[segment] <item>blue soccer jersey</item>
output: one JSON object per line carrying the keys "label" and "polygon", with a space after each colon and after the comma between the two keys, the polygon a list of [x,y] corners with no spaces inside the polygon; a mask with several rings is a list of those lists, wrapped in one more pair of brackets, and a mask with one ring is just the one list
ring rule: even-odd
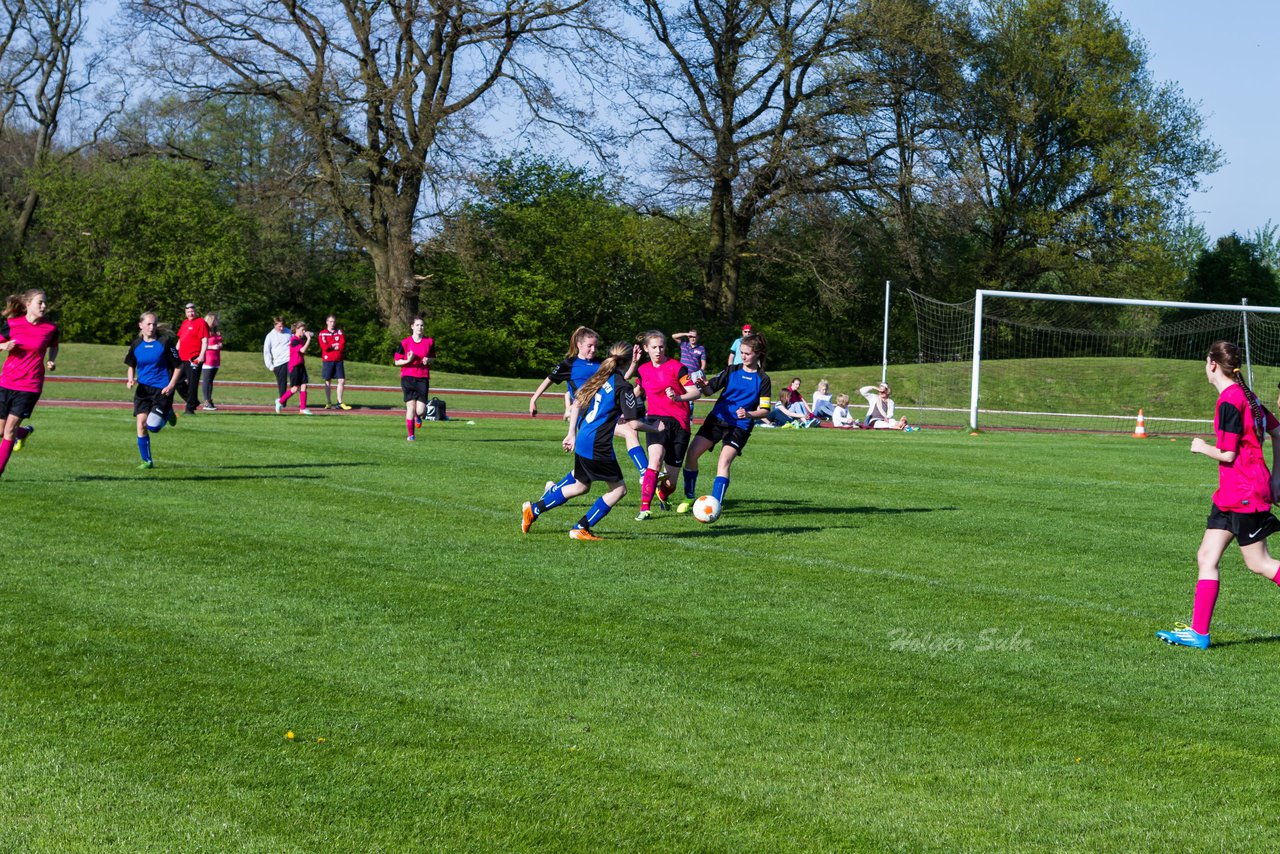
{"label": "blue soccer jersey", "polygon": [[575,453],[583,458],[595,460],[605,460],[616,459],[613,446],[613,433],[619,415],[630,421],[639,418],[638,407],[633,387],[621,374],[615,372],[604,384],[584,408],[580,408],[575,439]]}
{"label": "blue soccer jersey", "polygon": [[723,370],[708,382],[704,390],[709,393],[721,391],[720,396],[710,413],[711,417],[749,430],[753,423],[751,418],[738,418],[736,412],[740,407],[748,412],[769,407],[771,395],[771,380],[763,370],[747,371],[740,363]]}
{"label": "blue soccer jersey", "polygon": [[148,342],[138,337],[131,345],[125,357],[126,366],[134,367],[137,382],[160,390],[169,384],[174,369],[180,361],[176,351],[172,346],[157,338]]}
{"label": "blue soccer jersey", "polygon": [[570,395],[576,395],[578,389],[596,373],[602,361],[598,359],[584,359],[577,357],[563,359],[550,373],[547,378],[556,383],[566,383]]}

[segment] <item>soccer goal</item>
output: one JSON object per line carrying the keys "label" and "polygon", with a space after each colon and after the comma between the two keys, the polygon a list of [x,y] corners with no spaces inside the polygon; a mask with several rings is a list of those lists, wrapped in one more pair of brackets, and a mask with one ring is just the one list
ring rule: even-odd
{"label": "soccer goal", "polygon": [[1280,307],[1226,305],[981,290],[964,303],[944,303],[908,290],[916,312],[919,346],[915,393],[905,400],[899,391],[898,409],[920,423],[943,426],[1132,433],[1142,409],[1147,433],[1182,434],[1207,432],[1215,397],[1200,368],[1211,344],[1218,339],[1233,341],[1244,348],[1248,381],[1267,405],[1274,406],[1280,372]]}

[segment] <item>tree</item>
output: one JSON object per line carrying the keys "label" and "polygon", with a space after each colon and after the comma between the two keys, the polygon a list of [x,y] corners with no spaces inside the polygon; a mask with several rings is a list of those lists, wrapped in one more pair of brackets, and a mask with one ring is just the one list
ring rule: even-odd
{"label": "tree", "polygon": [[709,232],[704,268],[704,309],[710,317],[735,318],[743,259],[749,255],[753,226],[759,218],[792,196],[823,194],[864,185],[869,166],[884,150],[867,151],[864,136],[853,131],[857,108],[841,95],[848,89],[845,65],[835,62],[849,47],[842,24],[854,5],[852,0],[691,0],[670,13],[662,0],[641,0],[630,7],[655,41],[652,49],[640,55],[627,91],[640,115],[640,132],[657,137],[663,147],[668,186],[678,200],[690,201],[707,212]]}
{"label": "tree", "polygon": [[319,187],[333,211],[372,259],[380,314],[394,328],[406,327],[417,309],[422,281],[415,273],[418,222],[425,188],[438,186],[443,177],[441,162],[468,140],[468,116],[502,83],[514,84],[529,100],[549,99],[549,90],[519,50],[546,47],[557,30],[588,25],[586,0],[555,2],[504,0],[488,4],[451,0],[293,0],[280,3],[246,4],[235,0],[131,0],[128,5],[159,40],[158,65],[176,87],[208,95],[236,94],[267,100],[299,126],[314,148],[317,167],[306,179]]}
{"label": "tree", "polygon": [[1214,246],[1203,250],[1197,260],[1188,284],[1187,301],[1223,304],[1234,304],[1245,298],[1253,305],[1274,306],[1280,304],[1280,291],[1276,275],[1266,264],[1255,245],[1233,233],[1219,239]]}
{"label": "tree", "polygon": [[1125,245],[1143,239],[1180,217],[1186,195],[1198,186],[1199,177],[1218,168],[1220,153],[1203,137],[1203,123],[1196,110],[1174,86],[1152,83],[1143,46],[1103,0],[983,0],[978,8],[975,45],[953,150],[954,169],[970,199],[982,210],[978,228],[983,239],[982,278],[986,286],[1034,287],[1044,274],[1070,273]]}

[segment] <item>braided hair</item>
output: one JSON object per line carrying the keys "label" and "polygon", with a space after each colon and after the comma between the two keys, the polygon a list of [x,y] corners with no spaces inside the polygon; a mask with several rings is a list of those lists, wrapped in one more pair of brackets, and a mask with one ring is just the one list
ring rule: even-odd
{"label": "braided hair", "polygon": [[1264,442],[1266,435],[1266,411],[1254,392],[1249,388],[1241,370],[1242,356],[1240,348],[1233,343],[1221,340],[1212,344],[1208,355],[1220,368],[1230,378],[1241,388],[1250,407],[1255,434],[1260,444]]}

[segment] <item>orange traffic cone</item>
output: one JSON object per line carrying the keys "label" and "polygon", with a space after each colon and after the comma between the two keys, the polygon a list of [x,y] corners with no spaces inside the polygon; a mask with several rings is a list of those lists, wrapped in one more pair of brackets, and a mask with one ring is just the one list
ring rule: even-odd
{"label": "orange traffic cone", "polygon": [[1143,439],[1147,438],[1143,410],[1139,408],[1135,429],[1133,434],[1133,438]]}

